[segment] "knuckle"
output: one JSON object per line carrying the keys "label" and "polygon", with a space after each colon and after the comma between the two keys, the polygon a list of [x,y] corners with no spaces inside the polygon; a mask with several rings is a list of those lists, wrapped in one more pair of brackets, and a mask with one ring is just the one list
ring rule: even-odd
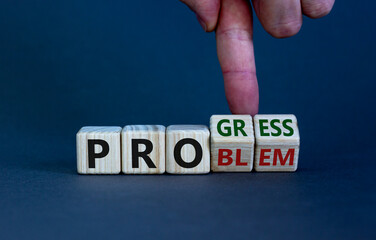
{"label": "knuckle", "polygon": [[229,28],[231,29],[218,30],[216,34],[219,35],[221,35],[227,38],[227,39],[231,39],[241,41],[251,41],[252,37],[250,30],[238,28]]}
{"label": "knuckle", "polygon": [[290,21],[292,22],[280,23],[276,24],[269,28],[268,27],[269,31],[268,31],[273,37],[280,38],[284,38],[293,36],[299,32],[302,25],[302,22],[300,21]]}
{"label": "knuckle", "polygon": [[307,3],[307,5],[304,9],[304,13],[308,16],[312,18],[319,18],[325,16],[329,14],[332,8],[332,4],[328,1],[313,1],[309,3]]}
{"label": "knuckle", "polygon": [[212,9],[216,7],[216,2],[214,1],[203,0],[199,1],[194,1],[193,4],[195,7],[195,8],[199,9],[203,9],[209,11],[211,10],[209,9]]}

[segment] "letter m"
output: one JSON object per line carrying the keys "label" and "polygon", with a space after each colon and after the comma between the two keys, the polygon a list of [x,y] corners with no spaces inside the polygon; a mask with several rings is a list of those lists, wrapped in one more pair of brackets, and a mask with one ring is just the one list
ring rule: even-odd
{"label": "letter m", "polygon": [[276,166],[277,164],[277,158],[279,158],[280,164],[282,166],[284,166],[286,163],[289,158],[289,163],[290,167],[292,164],[293,166],[294,158],[295,149],[289,149],[286,154],[284,158],[283,158],[282,154],[281,149],[275,149],[274,151],[273,162],[273,166]]}

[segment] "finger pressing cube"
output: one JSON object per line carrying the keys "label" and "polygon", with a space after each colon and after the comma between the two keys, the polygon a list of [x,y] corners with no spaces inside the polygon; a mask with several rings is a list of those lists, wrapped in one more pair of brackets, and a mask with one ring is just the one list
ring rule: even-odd
{"label": "finger pressing cube", "polygon": [[254,147],[254,137],[252,117],[249,115],[213,115],[210,120],[211,142],[211,170],[214,172],[249,172],[253,169]]}

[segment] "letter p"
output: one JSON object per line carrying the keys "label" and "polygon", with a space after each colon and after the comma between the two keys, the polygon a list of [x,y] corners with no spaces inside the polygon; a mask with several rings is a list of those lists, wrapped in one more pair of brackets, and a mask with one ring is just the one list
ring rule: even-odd
{"label": "letter p", "polygon": [[[98,139],[92,140],[94,139],[89,139],[88,142],[88,154],[89,168],[95,168],[95,159],[98,158],[102,158],[106,156],[109,152],[109,145],[106,141]],[[102,147],[102,151],[98,153],[95,153],[95,145],[99,145]]]}

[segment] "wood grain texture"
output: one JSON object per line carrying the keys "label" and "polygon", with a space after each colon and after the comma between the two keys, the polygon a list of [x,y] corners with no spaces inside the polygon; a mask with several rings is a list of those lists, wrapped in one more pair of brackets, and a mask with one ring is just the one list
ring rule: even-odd
{"label": "wood grain texture", "polygon": [[[101,127],[91,126],[86,127],[82,127],[79,131],[76,136],[77,154],[77,169],[78,173],[83,174],[119,174],[121,169],[121,148],[120,139],[121,127],[109,127],[105,126]],[[95,159],[95,168],[89,168],[88,157],[88,139],[93,140],[103,140],[107,142],[109,146],[109,150],[108,154],[104,157]],[[95,153],[99,153],[102,151],[102,147],[99,145],[95,145]]]}
{"label": "wood grain texture", "polygon": [[[166,133],[166,172],[173,174],[204,174],[210,172],[210,133],[208,127],[203,125],[172,125],[167,128]],[[186,168],[179,165],[176,161],[174,154],[174,150],[177,143],[183,139],[193,139],[199,143],[202,149],[202,157],[200,163],[196,166],[192,168]],[[181,149],[180,153],[183,160],[188,163],[192,163],[197,155],[195,148],[190,144],[185,144]]]}
{"label": "wood grain texture", "polygon": [[[129,125],[125,126],[122,132],[122,154],[123,158],[122,169],[123,173],[128,174],[163,174],[165,171],[165,166],[166,162],[165,157],[165,134],[166,128],[161,125]],[[132,165],[132,139],[146,139],[152,142],[152,151],[147,155],[152,161],[156,168],[150,168],[147,163],[142,157],[138,157],[138,168],[134,168]],[[139,152],[144,152],[147,147],[143,144],[139,144],[138,149]]]}
{"label": "wood grain texture", "polygon": [[[214,172],[249,172],[253,169],[254,149],[254,143],[255,143],[252,117],[249,115],[213,115],[210,120],[211,144],[211,170]],[[223,161],[219,161],[219,156],[226,156],[226,158],[221,158]],[[240,153],[240,159],[237,153]],[[242,132],[238,129],[244,130]]]}
{"label": "wood grain texture", "polygon": [[[269,171],[272,172],[292,172],[297,170],[300,144],[300,136],[296,117],[293,115],[260,115],[262,114],[254,116],[255,136],[256,141],[255,160],[254,167],[256,171],[261,172]],[[286,161],[283,165],[284,159]],[[273,119],[275,123],[272,123]],[[292,159],[292,154],[294,155]]]}

